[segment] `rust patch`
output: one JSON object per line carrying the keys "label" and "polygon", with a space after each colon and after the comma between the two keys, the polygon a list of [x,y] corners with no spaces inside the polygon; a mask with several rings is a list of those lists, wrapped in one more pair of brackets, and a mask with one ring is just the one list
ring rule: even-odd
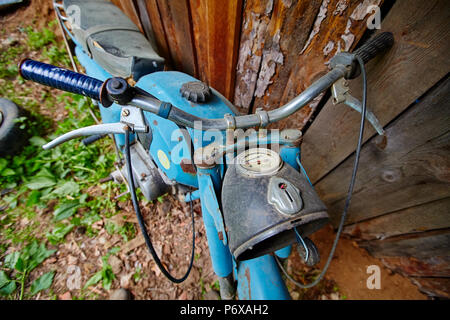
{"label": "rust patch", "polygon": [[155,120],[154,119],[153,123],[156,127],[158,124],[159,123]]}
{"label": "rust patch", "polygon": [[361,230],[359,226],[360,225],[356,225],[352,231],[351,234],[351,236],[358,238],[361,238],[362,234]]}
{"label": "rust patch", "polygon": [[434,256],[427,258],[423,259],[419,259],[412,257],[386,257],[381,260],[388,268],[407,276],[426,277],[447,277],[450,275],[450,271],[449,262],[450,258],[445,256]]}
{"label": "rust patch", "polygon": [[189,159],[182,159],[180,163],[181,168],[183,172],[190,174],[196,175],[196,170],[194,166]]}
{"label": "rust patch", "polygon": [[303,48],[300,54],[303,54],[310,44],[315,35],[319,33],[321,24],[324,19],[326,18],[328,9],[328,5],[330,1],[331,0],[323,0],[318,14],[314,23],[314,27],[309,36],[309,38]]}
{"label": "rust patch", "polygon": [[247,279],[248,284],[249,300],[253,299],[251,297],[251,283],[250,272],[248,268],[246,268],[245,271],[245,276]]}
{"label": "rust patch", "polygon": [[386,148],[387,144],[387,139],[386,135],[382,135],[384,136],[377,136],[375,140],[375,146],[379,149],[383,151]]}

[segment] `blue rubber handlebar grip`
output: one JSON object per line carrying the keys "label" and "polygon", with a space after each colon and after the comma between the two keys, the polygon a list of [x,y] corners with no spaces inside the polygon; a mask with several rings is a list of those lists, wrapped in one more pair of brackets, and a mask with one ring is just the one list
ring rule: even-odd
{"label": "blue rubber handlebar grip", "polygon": [[19,73],[24,79],[33,81],[47,86],[74,93],[83,95],[99,101],[100,99],[100,94],[103,82],[97,79],[65,69],[30,59],[24,59],[19,65]]}

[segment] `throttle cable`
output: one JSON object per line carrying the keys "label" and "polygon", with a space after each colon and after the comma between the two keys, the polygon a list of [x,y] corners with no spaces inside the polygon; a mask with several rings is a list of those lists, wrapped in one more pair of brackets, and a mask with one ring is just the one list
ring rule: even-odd
{"label": "throttle cable", "polygon": [[297,286],[304,289],[310,288],[318,284],[322,279],[328,269],[335,252],[346,219],[347,213],[349,208],[357,173],[363,137],[365,119],[367,99],[367,82],[365,66],[363,60],[358,55],[354,55],[360,67],[363,84],[363,92],[361,116],[359,135],[351,179],[343,211],[336,235],[334,242],[325,265],[322,271],[316,279],[312,283],[304,285],[298,282],[291,277],[284,268],[276,255],[274,255],[278,265],[288,280],[289,280]]}
{"label": "throttle cable", "polygon": [[133,205],[137,218],[140,229],[143,236],[148,249],[152,256],[156,264],[163,274],[171,281],[175,283],[180,283],[184,281],[188,276],[193,266],[194,257],[195,249],[195,223],[193,205],[191,200],[190,203],[190,207],[192,222],[192,251],[189,265],[185,275],[180,278],[176,278],[171,275],[166,269],[163,265],[158,256],[154,248],[146,227],[143,217],[140,210],[139,203],[137,199],[135,188],[134,180],[132,172],[131,159],[129,138],[130,134],[130,129],[128,126],[125,130],[125,155],[126,161],[127,175],[129,183],[129,187],[132,201]]}

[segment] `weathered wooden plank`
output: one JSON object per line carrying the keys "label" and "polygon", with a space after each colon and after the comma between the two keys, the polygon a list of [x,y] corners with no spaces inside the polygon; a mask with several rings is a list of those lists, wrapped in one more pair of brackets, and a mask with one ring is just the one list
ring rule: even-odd
{"label": "weathered wooden plank", "polygon": [[256,86],[256,81],[259,73],[262,57],[262,51],[264,44],[265,35],[269,24],[273,9],[273,0],[265,0],[261,1],[255,0],[247,0],[245,4],[243,15],[239,48],[239,55],[236,74],[236,83],[234,99],[235,105],[240,108],[245,114],[249,111],[253,98],[254,93]]}
{"label": "weathered wooden plank", "polygon": [[[447,79],[431,91],[418,103],[413,106],[387,127],[385,138],[375,137],[365,144],[361,152],[359,169],[355,185],[354,192],[348,214],[347,223],[352,223],[395,211],[418,205],[450,196],[450,133],[448,124],[450,123],[450,98],[448,94],[450,87],[450,80]],[[351,156],[316,185],[316,189],[328,207],[332,220],[335,225],[342,211],[353,166],[354,156]]]}
{"label": "weathered wooden plank", "polygon": [[[384,56],[368,63],[368,105],[378,117],[382,125],[385,125],[404,110],[427,90],[449,72],[450,58],[448,54],[450,47],[450,14],[447,1],[441,0],[426,1],[414,0],[410,1],[400,0],[395,3],[382,23],[380,31],[390,31],[394,33],[395,41],[394,47]],[[304,136],[302,152],[303,163],[311,179],[314,183],[323,177],[355,150],[360,115],[346,106],[333,106],[329,100]],[[360,80],[351,81],[351,93],[360,98],[361,87]],[[376,132],[368,126],[365,135],[365,141]]]}
{"label": "weathered wooden plank", "polygon": [[132,0],[112,0],[112,2],[122,10],[133,22],[140,30],[142,32],[144,32],[136,9]]}
{"label": "weathered wooden plank", "polygon": [[166,59],[165,64],[169,69],[172,63],[172,58],[170,52],[169,47],[165,33],[161,15],[160,14],[157,2],[157,0],[146,0],[145,3],[149,20],[150,20],[155,42],[160,54]]}
{"label": "weathered wooden plank", "polygon": [[190,0],[189,3],[191,9],[192,19],[192,27],[194,38],[194,48],[195,48],[198,70],[199,79],[209,84],[208,52],[208,45],[207,41],[208,35],[208,30],[207,3],[202,0]]}
{"label": "weathered wooden plank", "polygon": [[[272,92],[282,94],[287,79],[290,71],[297,62],[297,58],[308,38],[313,24],[320,8],[321,1],[278,1],[268,0],[262,1],[250,0],[246,2],[242,27],[236,77],[236,87],[234,101],[245,113],[250,112],[254,97],[263,97],[269,83]],[[281,79],[275,82],[274,79]]]}
{"label": "weathered wooden plank", "polygon": [[411,257],[385,257],[380,260],[390,269],[400,273],[406,276],[429,277],[450,277],[450,254],[446,256],[435,256],[419,260],[419,259]]}
{"label": "weathered wooden plank", "polygon": [[196,77],[198,74],[196,56],[195,58],[194,37],[192,33],[190,8],[188,0],[170,0],[172,1],[157,0],[157,4],[163,25],[165,35],[173,66],[177,70],[187,73]]}
{"label": "weathered wooden plank", "polygon": [[378,217],[353,224],[344,228],[344,233],[363,240],[384,239],[390,237],[399,235],[433,230],[437,229],[450,228],[450,198],[439,200],[405,209]]}
{"label": "weathered wooden plank", "polygon": [[413,257],[420,260],[435,257],[448,257],[450,250],[450,229],[445,230],[431,231],[418,234],[405,235],[383,240],[379,240],[363,241],[359,243],[359,246],[368,250],[370,254],[378,258],[391,257]]}
{"label": "weathered wooden plank", "polygon": [[[285,65],[289,68],[283,71],[279,70],[281,66],[269,56],[267,60],[263,57],[261,70],[267,70],[265,74],[260,72],[258,80],[254,105],[268,109],[273,109],[287,102],[296,96],[327,71],[326,62],[337,52],[343,50],[351,50],[362,36],[366,28],[366,21],[370,14],[366,9],[371,5],[380,5],[382,0],[349,1],[331,0],[323,0],[321,4],[314,22],[307,19],[305,14],[311,14],[307,6],[303,17],[305,24],[300,31],[298,40],[303,41],[302,45],[294,46],[292,41],[285,50],[295,59],[291,64]],[[322,96],[320,96],[307,106],[293,115],[273,125],[273,127],[282,128],[291,127],[301,129],[306,125]],[[276,47],[277,39],[273,33],[271,42],[266,42],[266,46]],[[280,47],[286,36],[280,33]],[[308,5],[316,5],[319,1],[308,1]],[[305,39],[305,31],[311,31]],[[304,1],[299,1],[301,6],[304,5]],[[269,49],[268,54],[272,54]]]}
{"label": "weathered wooden plank", "polygon": [[419,290],[430,296],[445,298],[450,298],[450,278],[411,278],[412,282],[419,287]]}
{"label": "weathered wooden plank", "polygon": [[192,19],[192,25],[194,33],[194,43],[195,47],[200,79],[206,82],[229,99],[233,98],[237,56],[239,41],[239,36],[243,6],[243,0],[225,1],[190,0]]}

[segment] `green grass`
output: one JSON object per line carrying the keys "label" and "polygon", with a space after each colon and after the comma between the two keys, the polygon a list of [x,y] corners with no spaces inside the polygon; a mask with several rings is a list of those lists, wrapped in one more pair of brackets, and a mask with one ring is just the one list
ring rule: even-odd
{"label": "green grass", "polygon": [[50,22],[48,26],[50,28],[44,28],[41,30],[34,30],[32,26],[29,26],[22,30],[27,34],[28,39],[27,41],[28,47],[32,50],[38,50],[42,49],[47,45],[51,43],[55,45],[57,44],[56,40],[56,36],[51,29],[55,29],[57,22],[56,20]]}
{"label": "green grass", "polygon": [[102,257],[102,268],[91,277],[85,284],[84,289],[85,289],[92,285],[96,284],[101,281],[103,287],[107,290],[109,290],[114,279],[115,279],[115,275],[113,271],[111,266],[108,261],[110,256],[118,253],[120,249],[118,246],[114,248],[110,249],[106,255]]}
{"label": "green grass", "polygon": [[[35,30],[30,26],[18,30],[26,37],[26,41],[19,41],[13,45],[9,46],[5,49],[0,50],[0,79],[7,80],[0,83],[0,96],[11,100],[17,104],[27,106],[30,111],[35,111],[39,104],[39,102],[28,97],[31,91],[25,84],[24,80],[18,76],[18,64],[25,53],[37,52],[41,55],[40,60],[63,67],[70,67],[70,60],[65,47],[63,43],[57,41],[56,36],[53,31],[56,27],[57,21],[55,20],[49,23],[48,27],[41,30]],[[54,98],[50,96],[45,99],[46,105],[50,106],[54,104]],[[21,90],[17,91],[17,84],[22,85]],[[36,112],[34,115],[39,116]]]}
{"label": "green grass", "polygon": [[[20,291],[19,298],[21,301],[24,296],[27,279],[31,272],[41,263],[47,258],[53,254],[56,250],[48,250],[44,244],[40,244],[35,240],[21,250],[19,251],[15,251],[5,256],[3,263],[3,270],[0,271],[0,295],[11,296],[17,289]],[[54,274],[53,270],[43,275],[34,281],[30,286],[28,295],[32,296],[43,290],[48,289],[53,281]]]}
{"label": "green grass", "polygon": [[135,228],[133,223],[127,222],[125,222],[123,226],[119,226],[116,224],[112,222],[108,222],[104,225],[106,230],[110,235],[117,234],[121,235],[124,241],[125,242],[130,241],[129,240],[134,238],[136,235],[136,228]]}
{"label": "green grass", "polygon": [[[12,157],[0,158],[0,190],[11,191],[0,198],[0,207],[6,208],[0,214],[0,294],[7,299],[26,299],[50,287],[55,275],[53,271],[47,273],[32,283],[28,280],[30,275],[55,249],[47,249],[47,245],[56,249],[77,226],[85,228],[87,236],[95,236],[98,231],[92,228],[92,224],[99,220],[113,216],[117,213],[115,202],[111,199],[117,188],[110,182],[100,185],[104,195],[97,197],[90,197],[86,190],[90,187],[98,184],[98,180],[109,175],[115,158],[110,139],[104,139],[86,147],[78,140],[72,140],[51,150],[43,150],[42,145],[59,135],[78,128],[95,124],[86,109],[93,107],[83,97],[65,93],[48,93],[42,89],[39,102],[32,97],[33,89],[17,75],[17,57],[32,52],[40,53],[40,59],[57,65],[69,66],[69,60],[63,44],[58,42],[54,32],[55,22],[51,22],[48,27],[38,31],[29,26],[21,30],[27,37],[26,43],[18,43],[0,53],[0,96],[10,99],[30,112],[29,116],[19,119],[21,129],[27,131],[30,143],[20,153]],[[50,110],[55,109],[55,104],[64,104],[69,116],[59,122],[53,132],[53,120],[39,114],[39,107],[43,105]],[[109,230],[120,235],[126,240],[133,238],[137,232],[132,224],[125,224],[125,226]],[[115,278],[106,261],[100,272],[104,287],[109,287]],[[52,203],[54,207],[45,218],[41,213]],[[13,257],[19,257],[16,263],[11,262]],[[79,298],[86,297],[81,291]],[[20,223],[27,219],[25,225]]]}
{"label": "green grass", "polygon": [[16,46],[11,46],[4,50],[0,51],[0,78],[16,78],[18,71],[18,67],[15,58],[21,54],[25,51],[25,47],[21,45]]}
{"label": "green grass", "polygon": [[146,275],[147,274],[143,273],[142,268],[138,266],[136,269],[135,273],[133,275],[133,279],[135,283],[138,283],[142,278],[146,276]]}

